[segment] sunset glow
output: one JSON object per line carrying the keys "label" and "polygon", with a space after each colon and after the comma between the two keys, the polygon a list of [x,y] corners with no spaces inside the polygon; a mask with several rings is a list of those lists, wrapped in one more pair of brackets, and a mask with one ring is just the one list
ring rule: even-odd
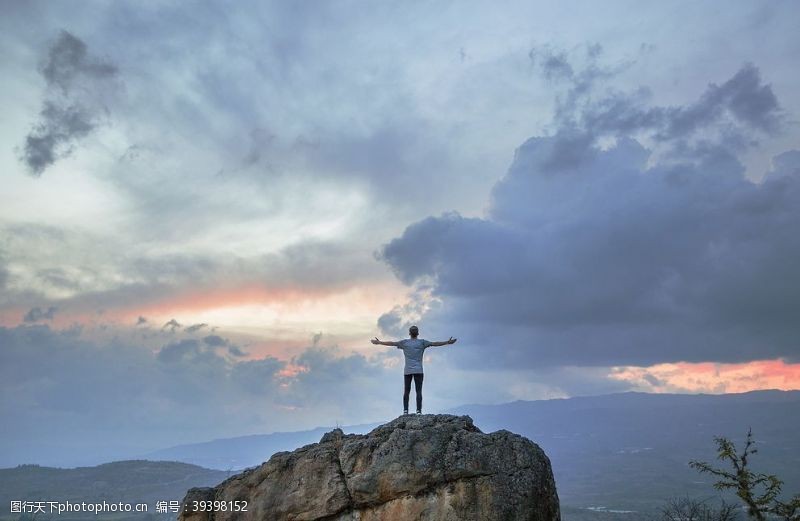
{"label": "sunset glow", "polygon": [[734,393],[738,393],[761,389],[795,390],[800,388],[800,363],[788,363],[782,360],[761,360],[744,363],[733,364],[719,363],[681,363],[660,364],[645,368],[629,367],[614,368],[611,378],[633,384],[636,388],[650,392]]}

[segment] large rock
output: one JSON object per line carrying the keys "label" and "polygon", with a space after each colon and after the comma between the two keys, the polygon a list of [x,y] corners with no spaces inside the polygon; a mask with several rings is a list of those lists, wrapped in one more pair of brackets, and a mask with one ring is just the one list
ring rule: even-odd
{"label": "large rock", "polygon": [[[540,447],[522,436],[503,430],[488,434],[481,433],[469,416],[437,415],[412,415],[400,417],[364,435],[346,434],[336,429],[324,435],[319,443],[307,445],[292,452],[278,452],[265,463],[226,480],[213,488],[193,488],[186,494],[180,519],[188,521],[255,520],[518,520],[560,521],[559,503],[549,460]],[[231,511],[232,501],[247,501],[247,511]],[[193,513],[194,501],[226,503],[198,503],[210,511]]]}

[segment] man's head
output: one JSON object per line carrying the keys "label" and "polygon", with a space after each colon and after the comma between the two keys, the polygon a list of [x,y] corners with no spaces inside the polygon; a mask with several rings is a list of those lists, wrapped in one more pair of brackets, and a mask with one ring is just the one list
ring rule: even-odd
{"label": "man's head", "polygon": [[409,333],[412,338],[414,338],[418,337],[419,331],[417,326],[416,325],[412,325],[409,329]]}

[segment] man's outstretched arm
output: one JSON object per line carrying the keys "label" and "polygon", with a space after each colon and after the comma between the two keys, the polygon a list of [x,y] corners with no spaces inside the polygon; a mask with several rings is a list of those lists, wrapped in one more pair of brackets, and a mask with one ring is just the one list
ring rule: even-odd
{"label": "man's outstretched arm", "polygon": [[450,339],[446,341],[436,342],[432,342],[431,341],[430,346],[441,346],[453,344],[458,340],[450,336]]}
{"label": "man's outstretched arm", "polygon": [[395,347],[399,345],[398,342],[390,341],[380,341],[377,337],[371,340],[372,344],[379,345],[391,346],[395,346]]}

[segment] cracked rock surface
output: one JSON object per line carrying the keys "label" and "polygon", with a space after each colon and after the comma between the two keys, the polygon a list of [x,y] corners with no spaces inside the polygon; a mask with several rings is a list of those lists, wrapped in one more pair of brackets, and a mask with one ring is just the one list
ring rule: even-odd
{"label": "cracked rock surface", "polygon": [[[366,434],[345,434],[339,429],[326,433],[319,443],[307,445],[293,451],[276,453],[264,464],[227,479],[215,488],[191,488],[184,499],[184,510],[179,519],[190,521],[255,520],[517,520],[560,521],[559,504],[549,459],[540,447],[525,437],[503,430],[487,434],[480,431],[469,416],[437,415],[400,416]],[[238,501],[247,501],[247,512],[222,510],[220,505],[205,512],[192,512],[194,501]]]}

